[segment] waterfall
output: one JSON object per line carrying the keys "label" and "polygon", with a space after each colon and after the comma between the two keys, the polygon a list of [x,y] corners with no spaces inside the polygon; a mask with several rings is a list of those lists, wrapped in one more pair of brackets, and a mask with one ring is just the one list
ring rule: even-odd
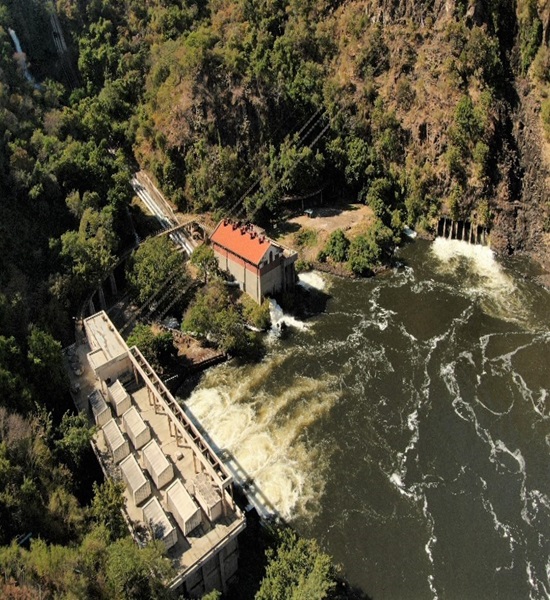
{"label": "waterfall", "polygon": [[16,57],[17,62],[19,63],[23,71],[25,78],[31,83],[35,85],[34,79],[30,73],[27,65],[25,53],[23,51],[20,42],[16,33],[12,28],[8,28],[9,35],[11,37],[15,47],[17,56]]}
{"label": "waterfall", "polygon": [[276,335],[280,335],[281,331],[287,327],[291,326],[297,329],[304,330],[308,328],[307,324],[289,315],[285,315],[282,308],[280,306],[274,299],[270,298],[269,300],[270,306],[271,332]]}

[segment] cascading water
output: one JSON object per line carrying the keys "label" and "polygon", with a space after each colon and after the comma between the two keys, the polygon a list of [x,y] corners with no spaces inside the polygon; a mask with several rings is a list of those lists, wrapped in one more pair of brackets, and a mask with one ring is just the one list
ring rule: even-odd
{"label": "cascading water", "polygon": [[34,84],[34,79],[30,73],[27,64],[25,55],[23,52],[20,42],[16,33],[12,28],[8,28],[9,35],[11,37],[15,47],[17,55],[17,59],[23,71],[25,78],[30,82]]}
{"label": "cascading water", "polygon": [[269,300],[270,306],[271,332],[276,335],[280,335],[281,331],[290,326],[299,330],[306,330],[309,326],[304,322],[299,320],[290,315],[284,313],[283,309],[281,307],[274,299],[270,298]]}
{"label": "cascading water", "polygon": [[549,596],[550,515],[549,446],[550,334],[547,327],[550,293],[497,261],[488,248],[442,239],[431,245],[421,241],[403,248],[398,258],[405,266],[386,277],[355,281],[328,278],[330,299],[325,313],[308,322],[308,331],[294,329],[286,339],[275,340],[260,365],[239,367],[228,364],[210,371],[185,403],[219,448],[227,449],[243,473],[285,518],[290,518],[303,534],[315,536],[342,566],[351,582],[375,598],[540,598]]}
{"label": "cascading water", "polygon": [[321,291],[326,289],[327,283],[323,276],[317,272],[313,271],[308,272],[300,273],[298,277],[298,285],[306,289],[312,289]]}

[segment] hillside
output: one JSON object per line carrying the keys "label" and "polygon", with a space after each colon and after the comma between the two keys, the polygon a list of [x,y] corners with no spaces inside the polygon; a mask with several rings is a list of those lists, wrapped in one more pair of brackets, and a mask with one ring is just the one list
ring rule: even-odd
{"label": "hillside", "polygon": [[545,192],[547,188],[548,150],[541,110],[546,93],[548,5],[536,2],[396,1],[371,0],[345,3],[315,2],[213,2],[201,7],[171,9],[181,20],[161,19],[153,6],[142,23],[152,47],[144,96],[138,112],[135,148],[139,161],[154,172],[161,184],[179,203],[197,210],[232,210],[245,217],[239,199],[246,193],[246,216],[255,220],[271,219],[279,213],[284,199],[325,187],[332,199],[358,200],[378,205],[378,216],[396,231],[402,222],[429,230],[440,211],[492,224],[491,245],[500,252],[530,251],[544,257],[547,245]]}

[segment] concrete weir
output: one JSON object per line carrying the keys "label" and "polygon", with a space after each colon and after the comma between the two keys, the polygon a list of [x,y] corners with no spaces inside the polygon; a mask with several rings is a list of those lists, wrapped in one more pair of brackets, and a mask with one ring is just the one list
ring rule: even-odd
{"label": "concrete weir", "polygon": [[479,245],[488,245],[488,231],[486,227],[473,223],[468,220],[461,220],[455,221],[448,217],[444,216],[439,218],[437,229],[437,237],[442,237],[446,239],[453,239]]}

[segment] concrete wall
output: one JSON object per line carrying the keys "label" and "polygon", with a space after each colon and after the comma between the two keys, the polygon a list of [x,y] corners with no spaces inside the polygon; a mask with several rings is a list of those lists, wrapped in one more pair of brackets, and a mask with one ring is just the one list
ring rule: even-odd
{"label": "concrete wall", "polygon": [[280,257],[273,266],[269,265],[267,268],[262,270],[261,277],[261,296],[271,295],[288,291],[293,290],[296,282],[296,276],[294,264],[296,260],[296,254],[289,257]]}
{"label": "concrete wall", "polygon": [[272,295],[283,291],[284,283],[284,266],[281,260],[278,265],[261,276],[260,285],[261,296]]}
{"label": "concrete wall", "polygon": [[101,366],[97,369],[96,374],[102,382],[108,382],[108,385],[128,374],[132,373],[132,365],[128,356],[123,356],[123,357],[116,359]]}
{"label": "concrete wall", "polygon": [[185,597],[194,598],[199,598],[214,589],[225,592],[228,584],[235,575],[238,567],[238,542],[235,537],[214,556],[187,578],[184,585],[184,593]]}
{"label": "concrete wall", "polygon": [[218,261],[219,266],[222,271],[227,271],[239,284],[241,289],[248,294],[259,303],[261,298],[258,273],[257,268],[236,257],[225,251],[215,247],[214,253]]}
{"label": "concrete wall", "polygon": [[[214,245],[214,253],[221,271],[227,271],[239,284],[241,289],[253,298],[256,302],[261,303],[265,296],[280,293],[294,288],[296,277],[294,266],[296,255],[287,258],[275,247],[271,250],[273,259],[270,263],[262,261],[260,270],[224,249]],[[269,251],[266,256],[269,258]]]}

